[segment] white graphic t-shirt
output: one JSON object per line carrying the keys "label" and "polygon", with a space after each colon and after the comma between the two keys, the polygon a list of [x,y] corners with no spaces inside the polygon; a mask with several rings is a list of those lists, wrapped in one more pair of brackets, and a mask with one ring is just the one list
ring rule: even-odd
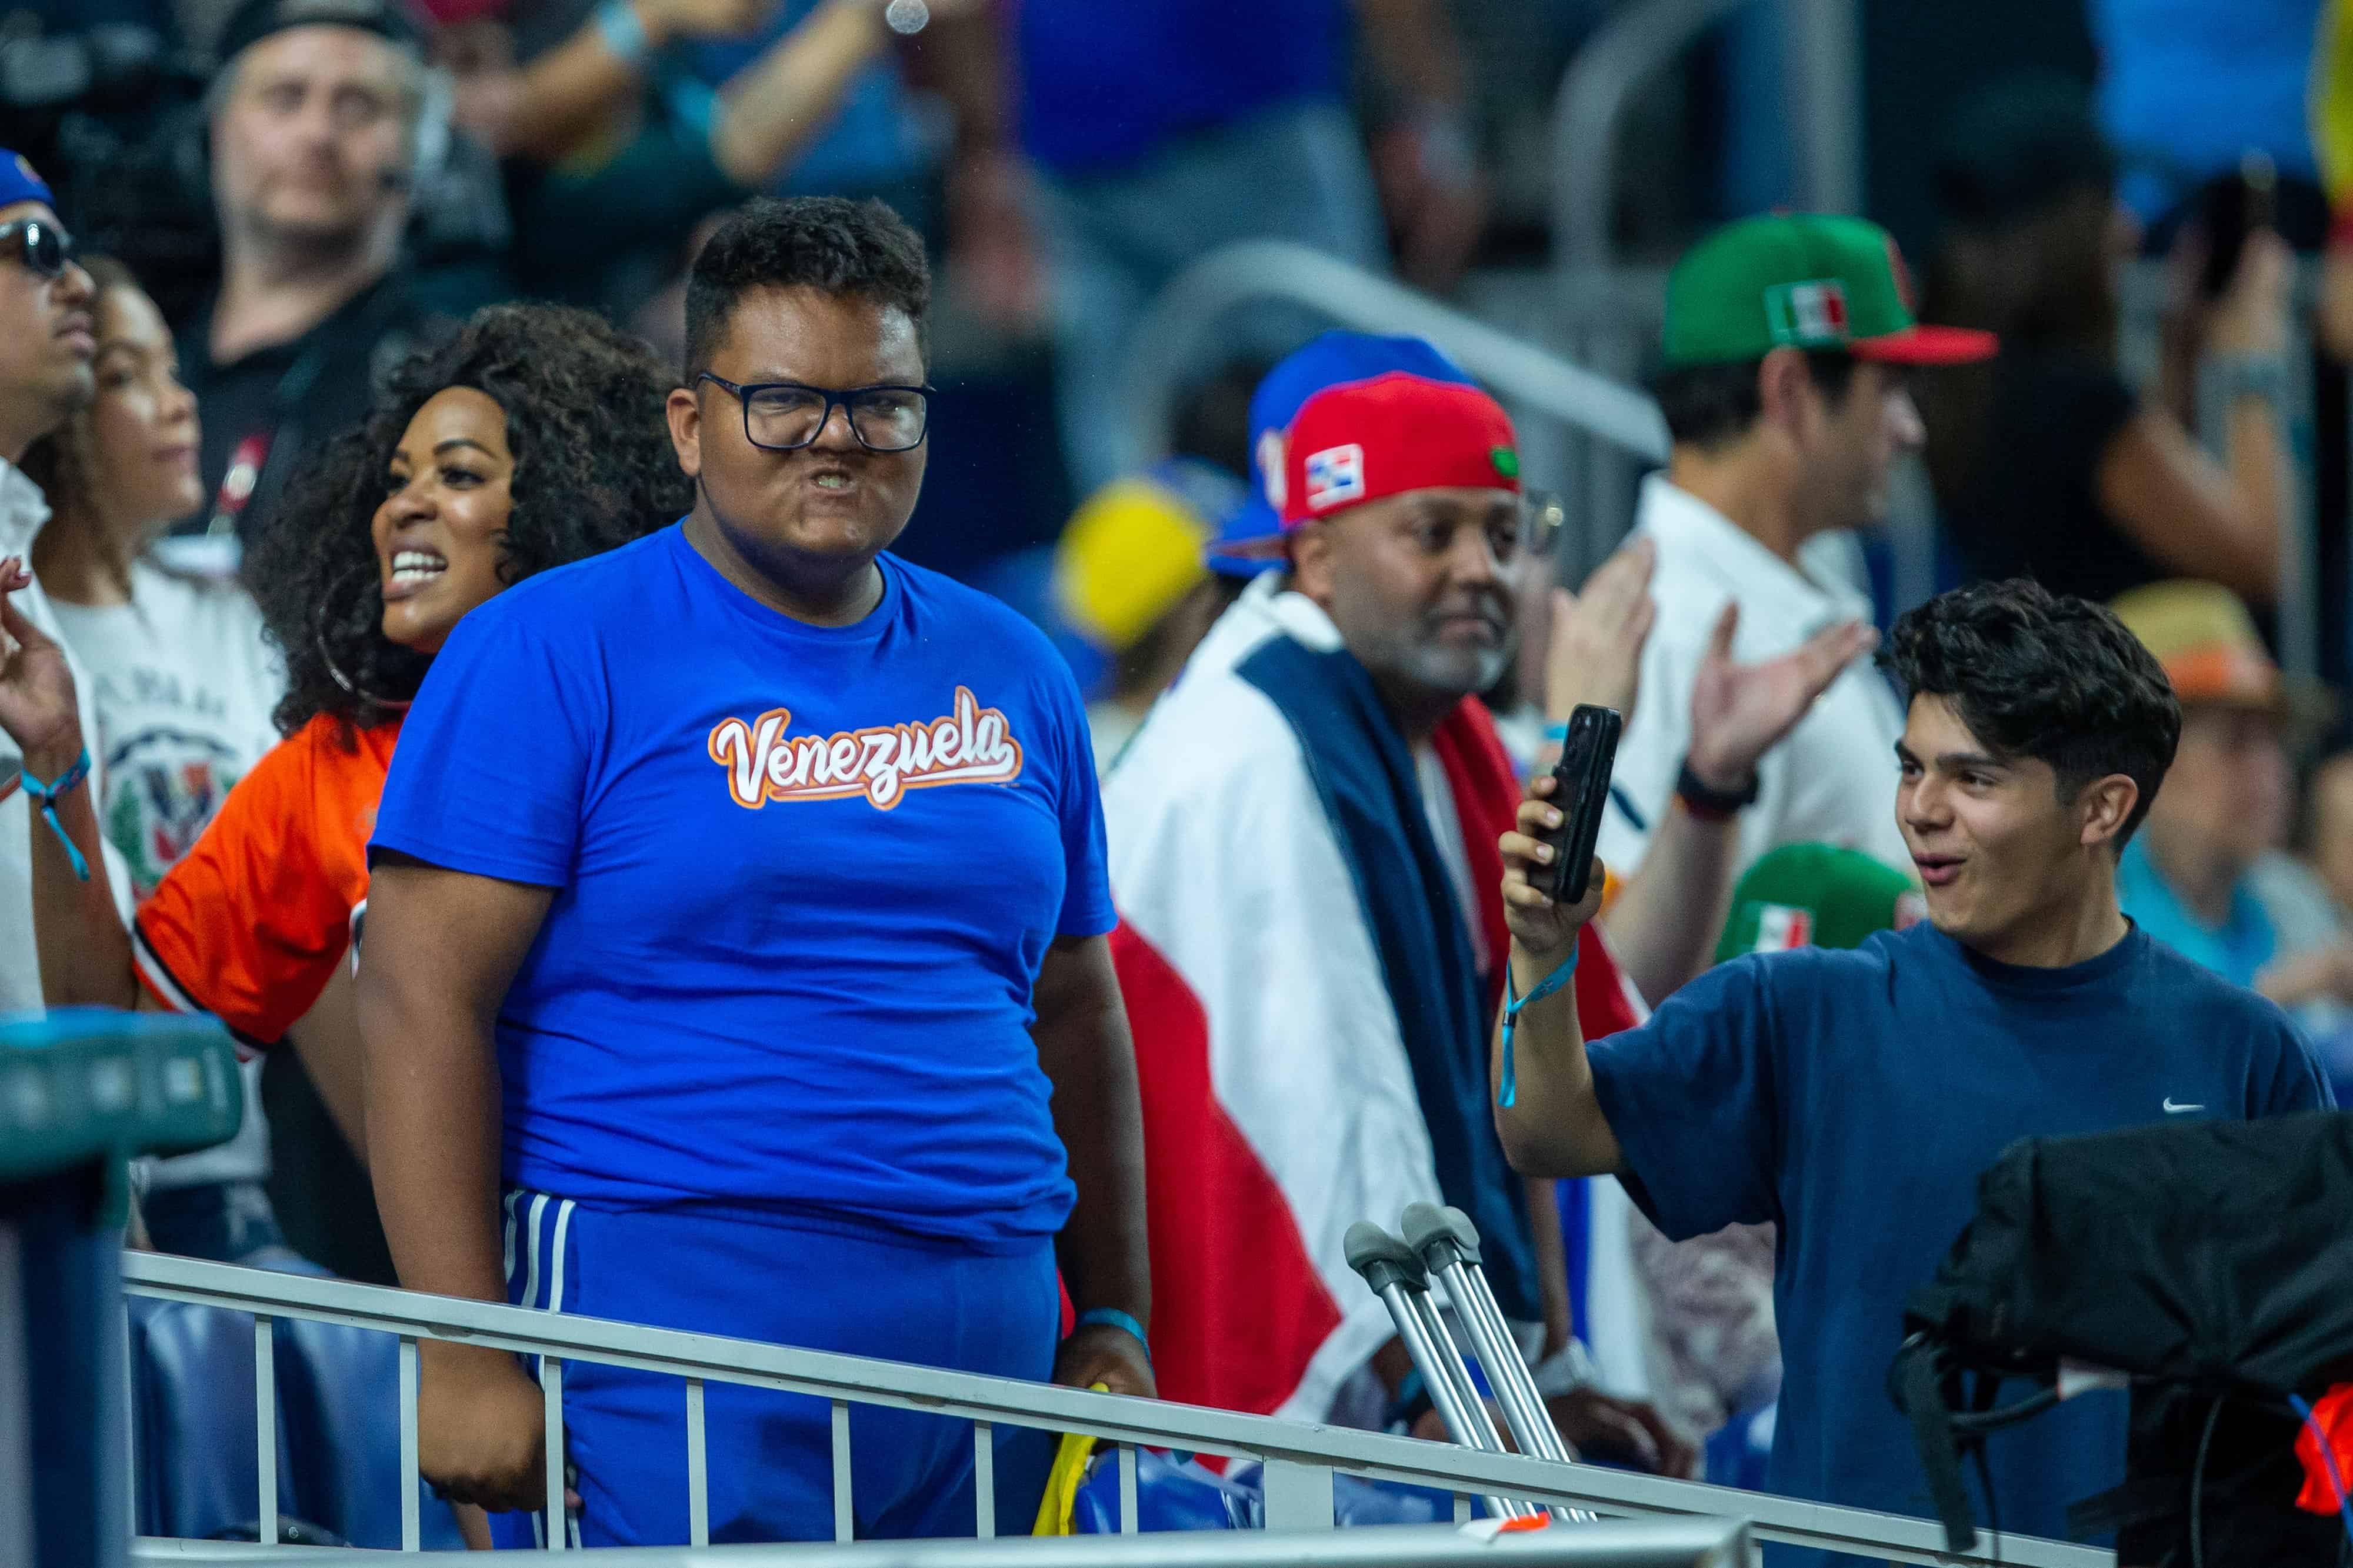
{"label": "white graphic t-shirt", "polygon": [[[129,869],[132,900],[142,902],[218,812],[229,791],[279,739],[269,717],[285,685],[282,666],[264,640],[261,618],[248,595],[233,583],[185,575],[142,563],[133,565],[130,605],[93,606],[50,601],[63,638],[82,669],[97,724],[90,749],[105,769],[100,807],[103,835]],[[237,1137],[216,1148],[155,1163],[150,1181],[161,1188],[259,1179],[268,1172],[268,1133],[259,1108],[258,1062],[246,1068],[247,1113]]]}

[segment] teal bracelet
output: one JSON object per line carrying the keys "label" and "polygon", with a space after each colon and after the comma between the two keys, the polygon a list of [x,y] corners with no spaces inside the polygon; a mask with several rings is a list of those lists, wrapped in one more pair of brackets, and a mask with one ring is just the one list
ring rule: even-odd
{"label": "teal bracelet", "polygon": [[1086,1310],[1077,1315],[1075,1327],[1107,1326],[1120,1330],[1134,1339],[1144,1349],[1148,1366],[1152,1360],[1149,1342],[1142,1325],[1133,1315],[1115,1308],[1099,1307]]}
{"label": "teal bracelet", "polygon": [[21,787],[63,847],[77,879],[87,883],[90,877],[89,864],[62,825],[56,809],[56,800],[83,783],[90,772],[92,758],[85,746],[72,764],[51,784],[44,784],[28,769],[20,766]]}
{"label": "teal bracelet", "polygon": [[1501,1063],[1497,1102],[1500,1108],[1510,1108],[1515,1101],[1514,1037],[1518,1015],[1525,1006],[1556,994],[1574,975],[1581,954],[1581,937],[1573,944],[1570,957],[1525,997],[1516,996],[1507,961],[1505,998],[1502,1020]]}
{"label": "teal bracelet", "polygon": [[1543,740],[1554,744],[1561,744],[1566,742],[1568,725],[1565,722],[1547,723],[1543,730]]}

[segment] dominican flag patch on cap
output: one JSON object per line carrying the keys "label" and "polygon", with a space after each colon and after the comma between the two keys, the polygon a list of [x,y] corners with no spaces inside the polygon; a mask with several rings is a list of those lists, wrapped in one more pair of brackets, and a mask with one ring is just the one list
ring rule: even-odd
{"label": "dominican flag patch on cap", "polygon": [[1842,285],[1838,279],[1820,279],[1772,286],[1764,291],[1768,330],[1776,344],[1839,346],[1849,340],[1847,303]]}
{"label": "dominican flag patch on cap", "polygon": [[1305,459],[1306,505],[1314,513],[1362,499],[1366,491],[1363,445],[1352,443],[1312,452]]}

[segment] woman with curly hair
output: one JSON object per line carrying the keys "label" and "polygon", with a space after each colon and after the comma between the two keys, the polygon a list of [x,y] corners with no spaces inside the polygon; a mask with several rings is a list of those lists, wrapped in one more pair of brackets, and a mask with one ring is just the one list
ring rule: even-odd
{"label": "woman with curly hair", "polygon": [[[284,739],[237,785],[211,826],[122,927],[100,851],[100,824],[87,788],[64,795],[35,845],[35,906],[44,984],[49,1002],[214,1013],[250,1048],[268,1048],[290,1032],[355,1043],[345,992],[337,1016],[305,1022],[348,953],[367,899],[366,839],[404,713],[434,655],[463,616],[522,577],[610,549],[681,516],[693,498],[670,444],[662,409],[675,378],[643,345],[583,311],[504,305],[485,310],[449,342],[403,365],[365,424],[333,439],[306,462],[248,560],[248,575],[287,668],[287,690],[274,715]],[[15,558],[0,563],[0,622],[16,647],[0,667],[0,721],[38,777],[68,777],[86,751],[63,653],[4,597],[30,581]]]}

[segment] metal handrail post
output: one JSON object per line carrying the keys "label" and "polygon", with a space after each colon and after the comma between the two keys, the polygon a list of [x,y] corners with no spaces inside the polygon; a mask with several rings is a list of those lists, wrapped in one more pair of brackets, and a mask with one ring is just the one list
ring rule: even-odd
{"label": "metal handrail post", "polygon": [[1639,456],[1663,461],[1669,446],[1663,420],[1651,397],[1401,285],[1301,244],[1259,239],[1224,247],[1181,273],[1157,296],[1131,339],[1124,413],[1145,453],[1166,456],[1180,384],[1196,342],[1239,305],[1273,300],[1309,308],[1339,325],[1357,330],[1422,336],[1454,359],[1490,389]]}
{"label": "metal handrail post", "polygon": [[1553,239],[1555,261],[1567,284],[1577,270],[1604,267],[1609,262],[1611,217],[1618,165],[1615,144],[1617,126],[1632,94],[1697,37],[1752,0],[1651,0],[1619,12],[1573,56],[1564,72],[1553,111]]}

